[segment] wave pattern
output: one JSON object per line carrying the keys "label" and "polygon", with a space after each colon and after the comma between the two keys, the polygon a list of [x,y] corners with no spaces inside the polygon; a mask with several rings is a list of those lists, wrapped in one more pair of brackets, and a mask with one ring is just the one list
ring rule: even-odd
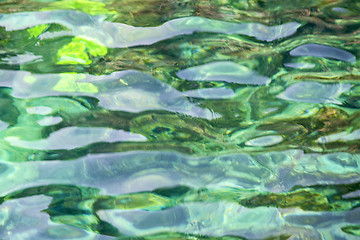
{"label": "wave pattern", "polygon": [[0,1],[0,239],[302,239],[357,239],[360,235],[360,118],[359,23],[360,3],[350,0],[263,1],[199,0],[100,1],[84,0],[40,1]]}

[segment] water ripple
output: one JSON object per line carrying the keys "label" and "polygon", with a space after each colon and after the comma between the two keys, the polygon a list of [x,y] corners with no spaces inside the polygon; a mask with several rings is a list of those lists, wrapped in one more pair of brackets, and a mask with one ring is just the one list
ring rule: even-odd
{"label": "water ripple", "polygon": [[[5,27],[7,31],[11,31],[24,29],[36,26],[36,25],[56,23],[65,26],[68,30],[56,33],[47,33],[40,35],[40,39],[45,39],[63,36],[82,36],[91,40],[96,40],[108,47],[115,48],[120,48],[144,45],[150,45],[160,41],[181,35],[192,34],[195,32],[205,32],[231,34],[240,34],[254,37],[263,41],[272,41],[290,36],[302,25],[296,22],[291,22],[276,26],[268,26],[256,23],[232,23],[198,17],[191,17],[175,19],[157,27],[135,27],[124,24],[108,22],[99,17],[87,15],[83,13],[72,11],[66,11],[39,12],[17,13],[4,15],[0,15],[0,26]],[[17,19],[22,19],[19,25]]]}
{"label": "water ripple", "polygon": [[360,235],[359,209],[360,123],[359,19],[360,5],[355,1],[338,0],[330,1],[222,1],[134,0],[114,1],[72,0],[28,2],[4,0],[0,5],[0,239],[9,239],[308,239],[357,239]]}

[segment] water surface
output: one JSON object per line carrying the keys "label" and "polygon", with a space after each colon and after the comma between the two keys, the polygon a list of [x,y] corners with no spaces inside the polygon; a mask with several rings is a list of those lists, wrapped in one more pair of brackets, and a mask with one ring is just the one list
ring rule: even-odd
{"label": "water surface", "polygon": [[360,121],[359,22],[360,4],[354,0],[259,1],[203,0],[191,1],[159,0],[137,1],[117,0],[5,1],[0,1],[0,239],[230,239],[358,239],[360,235]]}

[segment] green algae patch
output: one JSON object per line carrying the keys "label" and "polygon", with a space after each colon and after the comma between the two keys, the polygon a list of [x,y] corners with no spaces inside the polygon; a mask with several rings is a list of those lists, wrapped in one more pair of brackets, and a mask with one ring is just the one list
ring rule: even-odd
{"label": "green algae patch", "polygon": [[352,226],[346,226],[341,228],[342,231],[349,234],[356,236],[359,236],[360,238],[360,225],[354,225]]}
{"label": "green algae patch", "polygon": [[60,24],[56,23],[52,23],[50,24],[42,24],[32,27],[31,27],[26,30],[32,39],[33,38],[37,38],[42,34],[46,32],[51,32],[49,33],[65,31],[69,31],[70,30],[66,27]]}
{"label": "green algae patch", "polygon": [[105,3],[93,1],[81,0],[67,0],[63,1],[58,1],[51,3],[47,8],[41,9],[45,11],[53,10],[57,10],[61,9],[68,10],[76,10],[84,12],[93,15],[114,14],[118,13],[115,11],[108,10]]}
{"label": "green algae patch", "polygon": [[88,65],[92,63],[92,61],[89,56],[90,55],[94,57],[107,55],[107,48],[100,43],[90,40],[85,39],[81,37],[75,37],[70,43],[66,45],[59,49],[57,54],[58,58],[57,64],[65,65],[70,64],[79,64]]}
{"label": "green algae patch", "polygon": [[44,25],[40,25],[27,29],[28,34],[29,32],[30,37],[36,38],[46,30],[49,26],[49,24],[42,24]]}

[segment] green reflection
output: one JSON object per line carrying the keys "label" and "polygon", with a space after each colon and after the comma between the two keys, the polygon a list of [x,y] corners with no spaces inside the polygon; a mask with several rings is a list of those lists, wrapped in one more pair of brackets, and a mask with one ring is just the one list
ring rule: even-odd
{"label": "green reflection", "polygon": [[[125,210],[130,210],[139,209],[147,211],[159,211],[192,202],[218,202],[223,201],[234,202],[248,208],[260,207],[263,206],[281,208],[290,208],[297,207],[304,210],[317,211],[345,211],[359,207],[360,197],[350,198],[344,198],[341,196],[355,191],[359,189],[360,183],[352,183],[354,184],[332,185],[319,185],[303,187],[296,187],[286,193],[265,193],[249,190],[232,188],[216,189],[193,189],[183,186],[172,188],[167,188],[157,189],[151,192],[144,192],[115,196],[109,196],[101,195],[99,189],[78,186],[66,185],[51,185],[34,187],[11,193],[1,198],[1,203],[16,199],[39,195],[50,196],[52,200],[47,209],[42,210],[50,215],[51,220],[55,222],[73,226],[98,233],[111,236],[122,236],[118,229],[107,222],[102,220],[97,213],[102,210],[116,209]],[[343,227],[343,231],[356,235],[356,227]]]}
{"label": "green reflection", "polygon": [[360,3],[349,0],[262,1],[204,0],[191,1],[165,0],[82,0],[70,1],[34,0],[0,1],[0,189],[2,193],[0,215],[0,239],[27,239],[68,238],[79,239],[100,238],[105,235],[123,239],[320,239],[331,236],[335,239],[346,239],[359,236],[359,174],[360,106],[359,23]]}

